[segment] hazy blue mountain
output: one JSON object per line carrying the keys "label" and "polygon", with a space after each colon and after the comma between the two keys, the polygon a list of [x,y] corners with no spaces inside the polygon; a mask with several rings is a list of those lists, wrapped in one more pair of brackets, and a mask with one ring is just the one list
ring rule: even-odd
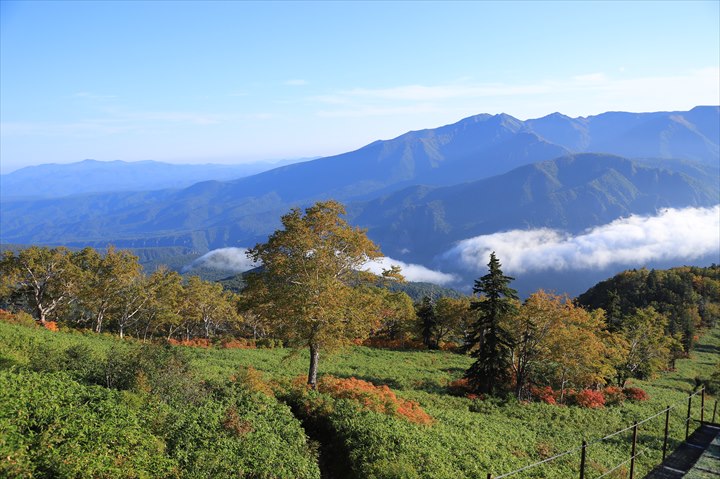
{"label": "hazy blue mountain", "polygon": [[675,158],[717,164],[720,153],[720,106],[700,106],[686,112],[631,113],[609,112],[594,116],[573,118],[557,113],[524,122],[505,114],[495,115],[481,114],[438,128],[409,132],[392,140],[377,141],[355,151],[329,157],[282,166],[265,162],[245,165],[177,165],[150,161],[129,163],[120,161],[102,162],[91,160],[65,165],[51,164],[25,168],[0,177],[0,195],[5,199],[16,197],[51,197],[98,192],[143,191],[185,187],[208,180],[225,181],[243,178],[225,185],[205,185],[198,190],[223,188],[227,197],[247,196],[256,197],[275,192],[285,203],[328,197],[343,199],[369,197],[417,184],[445,186],[460,182],[485,178],[506,172],[516,167],[573,153],[592,152],[614,154],[631,158]]}
{"label": "hazy blue mountain", "polygon": [[1,197],[32,198],[46,198],[98,192],[145,191],[173,188],[183,188],[202,181],[211,180],[231,180],[259,173],[292,162],[292,160],[277,162],[259,162],[248,164],[227,165],[223,164],[172,164],[154,161],[142,161],[134,162],[85,160],[80,162],[65,164],[46,164],[22,168],[8,174],[0,175],[0,193]]}
{"label": "hazy blue mountain", "polygon": [[[456,240],[506,229],[547,226],[576,231],[633,213],[650,213],[661,207],[708,206],[719,203],[718,168],[697,163],[660,160],[662,167],[653,167],[651,160],[643,163],[609,155],[581,154],[524,166],[495,177],[445,187],[415,186],[373,200],[348,203],[350,218],[354,223],[368,228],[372,238],[379,242],[386,254],[396,256],[406,249],[411,251],[407,258],[420,262],[428,260]],[[182,246],[200,252],[226,246],[251,246],[279,226],[279,218],[290,206],[276,192],[254,197],[240,195],[226,182],[204,182],[180,191],[102,194],[47,200],[5,202],[0,220],[3,242],[85,244],[105,246],[109,241],[120,247]]]}
{"label": "hazy blue mountain", "polygon": [[402,260],[427,264],[458,240],[513,228],[550,227],[575,232],[631,214],[650,214],[663,207],[710,206],[720,202],[719,180],[720,107],[698,107],[686,112],[627,113],[613,112],[585,118],[570,118],[559,113],[524,122],[507,115],[478,115],[439,128],[409,132],[389,141],[378,141],[348,153],[284,166],[232,181],[201,181],[188,187],[149,191],[85,193],[63,198],[18,200],[3,196],[0,200],[0,242],[106,246],[141,248],[178,247],[195,254],[226,246],[246,247],[265,240],[291,206],[304,206],[320,199],[334,198],[346,202],[353,223],[369,228],[370,236],[381,244],[384,253]]}
{"label": "hazy blue mountain", "polygon": [[574,233],[633,214],[653,214],[663,207],[708,207],[720,203],[719,169],[708,165],[665,160],[661,167],[648,166],[648,162],[638,162],[611,155],[579,154],[524,166],[505,174],[482,180],[446,187],[415,186],[371,201],[351,204],[349,210],[351,222],[368,229],[369,236],[382,245],[384,254],[401,259],[423,263],[446,250],[459,240],[505,230],[548,227]]}
{"label": "hazy blue mountain", "polygon": [[539,119],[525,121],[525,126],[549,142],[563,146],[573,152],[586,152],[609,153],[632,158],[670,158],[692,160],[717,165],[720,152],[720,106],[698,106],[687,112],[666,112],[644,113],[609,112],[594,116],[574,118],[555,113]]}

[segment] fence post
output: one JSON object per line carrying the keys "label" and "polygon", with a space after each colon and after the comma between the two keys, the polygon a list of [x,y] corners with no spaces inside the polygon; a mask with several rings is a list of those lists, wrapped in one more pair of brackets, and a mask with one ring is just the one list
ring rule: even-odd
{"label": "fence post", "polygon": [[716,414],[717,410],[718,401],[716,398],[714,405],[712,420],[712,423],[715,423]]}
{"label": "fence post", "polygon": [[666,409],[665,422],[664,434],[664,438],[662,454],[662,461],[664,462],[666,457],[668,437],[669,427],[670,406],[668,405]]}
{"label": "fence post", "polygon": [[692,396],[688,396],[688,405],[686,421],[686,430],[685,439],[687,442],[688,436],[689,438],[689,433],[691,413],[691,408]]}
{"label": "fence post", "polygon": [[631,452],[630,471],[629,475],[629,479],[634,479],[634,470],[636,450],[637,434],[638,426],[637,421],[635,421],[633,427],[632,445]]}
{"label": "fence post", "polygon": [[583,440],[582,443],[581,455],[580,472],[580,479],[584,479],[585,478],[585,474],[586,452],[587,444],[586,440]]}
{"label": "fence post", "polygon": [[705,400],[705,387],[702,388],[701,399],[701,404],[700,419],[701,427],[704,422],[704,418]]}
{"label": "fence post", "polygon": [[487,474],[487,479],[492,479],[492,474],[490,473]]}

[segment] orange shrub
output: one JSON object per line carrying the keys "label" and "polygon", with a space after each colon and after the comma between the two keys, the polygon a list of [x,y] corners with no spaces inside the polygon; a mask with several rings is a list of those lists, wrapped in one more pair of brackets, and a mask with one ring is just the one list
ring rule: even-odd
{"label": "orange shrub", "polygon": [[462,378],[451,382],[447,385],[447,389],[450,394],[456,396],[464,396],[473,399],[480,397],[473,393],[473,389],[469,383],[469,380],[466,378]]}
{"label": "orange shrub", "polygon": [[647,392],[640,388],[634,387],[629,387],[622,390],[628,400],[635,401],[645,401],[649,399]]}
{"label": "orange shrub", "polygon": [[577,405],[581,407],[590,408],[603,408],[605,405],[605,397],[601,391],[588,389],[584,389],[574,394],[574,400]]}
{"label": "orange shrub", "polygon": [[387,385],[376,386],[372,383],[352,377],[346,379],[325,375],[318,381],[318,390],[337,399],[349,399],[358,403],[365,409],[390,415],[401,416],[410,421],[419,424],[431,424],[434,420],[416,402],[400,399]]}
{"label": "orange shrub", "polygon": [[556,397],[557,393],[549,386],[543,387],[531,387],[530,392],[533,397],[545,403],[554,405],[557,404]]}
{"label": "orange shrub", "polygon": [[56,322],[52,321],[47,321],[44,325],[45,328],[51,331],[58,331],[58,327]]}
{"label": "orange shrub", "polygon": [[237,339],[231,338],[225,338],[220,343],[221,347],[227,349],[256,349],[255,341],[247,339],[241,338]]}
{"label": "orange shrub", "polygon": [[603,389],[603,395],[605,396],[605,400],[606,404],[611,405],[616,405],[621,404],[625,401],[626,397],[621,388],[614,386],[610,386]]}

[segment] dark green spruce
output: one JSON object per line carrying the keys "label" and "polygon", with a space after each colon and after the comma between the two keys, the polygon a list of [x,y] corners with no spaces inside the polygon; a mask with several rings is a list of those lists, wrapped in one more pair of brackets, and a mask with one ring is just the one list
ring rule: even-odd
{"label": "dark green spruce", "polygon": [[477,393],[492,394],[498,390],[501,385],[509,384],[510,354],[511,341],[508,333],[501,327],[501,319],[506,315],[515,313],[517,308],[515,301],[518,297],[516,290],[512,289],[509,285],[514,278],[504,275],[501,269],[501,264],[493,251],[488,264],[489,273],[475,281],[473,293],[481,295],[479,300],[472,303],[471,308],[477,312],[477,319],[473,326],[468,345],[472,355],[476,360],[466,372],[465,376]]}

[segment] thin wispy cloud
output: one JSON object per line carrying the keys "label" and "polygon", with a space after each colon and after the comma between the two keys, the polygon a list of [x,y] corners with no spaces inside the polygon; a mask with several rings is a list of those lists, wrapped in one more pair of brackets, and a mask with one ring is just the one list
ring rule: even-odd
{"label": "thin wispy cloud", "polygon": [[308,85],[308,81],[307,81],[303,79],[289,79],[284,82],[285,85],[290,86],[303,86]]}
{"label": "thin wispy cloud", "polygon": [[469,271],[477,272],[485,269],[491,252],[495,251],[508,272],[515,273],[552,270],[559,271],[572,270],[601,269],[615,265],[631,265],[642,266],[648,262],[669,260],[688,261],[709,255],[720,255],[720,205],[710,208],[665,209],[655,216],[629,216],[591,229],[579,235],[569,235],[560,231],[548,229],[516,230],[485,235],[463,240],[443,255],[443,260]]}
{"label": "thin wispy cloud", "polygon": [[72,95],[73,97],[78,98],[86,99],[96,101],[102,101],[113,100],[117,99],[117,95],[100,94],[92,92],[82,91],[83,92],[78,92]]}
{"label": "thin wispy cloud", "polygon": [[[614,75],[604,72],[583,73],[568,78],[550,79],[536,83],[519,84],[503,83],[474,83],[470,80],[431,85],[416,84],[379,88],[356,88],[341,90],[311,97],[309,101],[325,105],[316,113],[323,117],[405,115],[419,108],[424,112],[435,111],[456,111],[464,108],[469,112],[506,112],[524,119],[547,114],[547,98],[566,97],[567,105],[555,103],[553,110],[572,115],[588,113],[588,104],[595,104],[592,114],[615,109],[626,111],[648,111],[653,109],[652,105],[668,103],[668,92],[673,92],[672,99],[675,105],[668,105],[669,109],[684,109],[700,104],[720,104],[720,91],[716,88],[720,80],[720,68],[710,67],[672,76],[640,77],[628,77],[625,72],[619,72]],[[583,98],[584,112],[571,111],[578,98]],[[632,104],[628,104],[628,98],[632,98]]]}

